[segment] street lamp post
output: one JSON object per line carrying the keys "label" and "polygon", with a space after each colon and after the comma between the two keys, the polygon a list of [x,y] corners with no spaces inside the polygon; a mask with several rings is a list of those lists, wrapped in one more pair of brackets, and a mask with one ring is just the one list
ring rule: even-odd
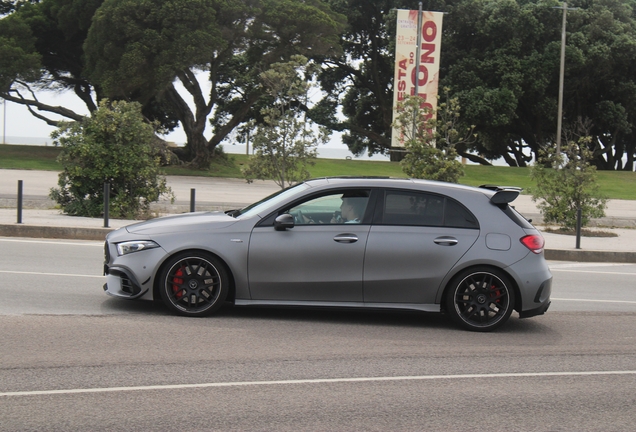
{"label": "street lamp post", "polygon": [[[422,2],[419,2],[418,16],[417,21],[417,37],[416,41],[417,45],[416,49],[415,70],[415,84],[414,96],[419,97],[419,81],[421,49],[421,40],[422,14]],[[414,111],[413,116],[412,139],[415,139],[417,131],[417,118],[419,113],[420,107],[418,106],[417,110]]]}
{"label": "street lamp post", "polygon": [[560,155],[561,149],[562,121],[563,94],[564,82],[564,68],[565,56],[566,36],[566,32],[567,10],[575,10],[578,8],[568,8],[566,2],[563,2],[562,7],[553,7],[556,9],[563,9],[561,45],[560,68],[559,83],[557,125],[556,148],[556,156]]}

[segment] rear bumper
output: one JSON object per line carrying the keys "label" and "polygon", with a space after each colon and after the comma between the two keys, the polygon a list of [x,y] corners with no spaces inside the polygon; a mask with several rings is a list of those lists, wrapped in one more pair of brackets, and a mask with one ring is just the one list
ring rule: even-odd
{"label": "rear bumper", "polygon": [[520,318],[529,318],[535,316],[544,314],[548,309],[552,301],[548,300],[546,302],[539,307],[538,308],[526,311],[520,312],[519,315]]}
{"label": "rear bumper", "polygon": [[527,318],[535,316],[544,314],[548,309],[551,303],[550,297],[551,293],[552,277],[543,282],[535,295],[533,305],[539,304],[538,306],[531,309],[520,311],[519,314],[520,318]]}

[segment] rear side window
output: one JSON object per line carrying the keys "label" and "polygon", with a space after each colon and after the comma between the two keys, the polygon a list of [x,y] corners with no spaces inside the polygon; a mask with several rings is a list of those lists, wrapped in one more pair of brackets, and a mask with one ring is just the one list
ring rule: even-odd
{"label": "rear side window", "polygon": [[453,199],[443,196],[412,191],[386,191],[381,221],[382,224],[391,225],[434,226],[440,226],[464,228],[478,228],[477,220],[466,208]]}
{"label": "rear side window", "polygon": [[504,213],[519,226],[525,229],[530,229],[534,228],[528,220],[519,213],[510,205],[506,205],[503,209]]}
{"label": "rear side window", "polygon": [[458,202],[450,198],[446,198],[445,222],[443,226],[462,228],[478,228],[478,222],[474,215]]}

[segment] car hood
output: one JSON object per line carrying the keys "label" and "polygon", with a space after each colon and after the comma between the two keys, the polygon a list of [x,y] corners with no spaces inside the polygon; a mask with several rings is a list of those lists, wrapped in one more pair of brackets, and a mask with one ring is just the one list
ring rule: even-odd
{"label": "car hood", "polygon": [[147,235],[156,234],[200,231],[204,226],[206,230],[224,228],[238,222],[235,218],[229,216],[222,212],[197,212],[163,217],[127,226],[126,229],[129,233]]}

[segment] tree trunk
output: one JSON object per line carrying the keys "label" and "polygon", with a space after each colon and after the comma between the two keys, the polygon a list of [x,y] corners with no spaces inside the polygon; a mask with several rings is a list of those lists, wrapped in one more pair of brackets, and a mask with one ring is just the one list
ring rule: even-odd
{"label": "tree trunk", "polygon": [[492,165],[489,161],[482,157],[463,151],[457,151],[458,155],[478,164],[488,166],[492,166]]}

